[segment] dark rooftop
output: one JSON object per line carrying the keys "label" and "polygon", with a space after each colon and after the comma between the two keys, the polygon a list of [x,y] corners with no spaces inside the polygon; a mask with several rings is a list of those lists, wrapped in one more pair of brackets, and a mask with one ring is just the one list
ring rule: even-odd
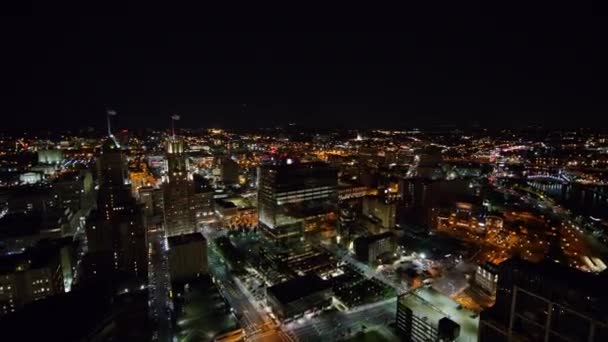
{"label": "dark rooftop", "polygon": [[373,235],[363,236],[356,239],[360,242],[362,242],[371,243],[377,241],[387,238],[389,238],[393,236],[393,232],[387,232]]}
{"label": "dark rooftop", "polygon": [[59,229],[61,224],[61,217],[51,213],[30,213],[26,214],[18,213],[10,214],[5,216],[0,219],[0,238],[4,238],[30,235],[39,233],[41,231],[48,230]]}
{"label": "dark rooftop", "polygon": [[192,233],[190,234],[186,234],[174,236],[169,237],[168,240],[170,246],[174,246],[179,245],[186,244],[199,241],[203,242],[207,241],[201,233]]}
{"label": "dark rooftop", "polygon": [[71,243],[69,238],[50,241],[43,241],[34,247],[28,249],[21,253],[0,256],[0,274],[3,274],[15,272],[19,266],[22,266],[20,270],[35,269],[41,268],[46,266],[53,261],[58,261],[60,248],[68,245]]}
{"label": "dark rooftop", "polygon": [[515,269],[524,270],[529,274],[535,274],[539,275],[545,279],[550,280],[572,291],[577,290],[588,294],[592,296],[605,298],[608,297],[606,290],[606,284],[608,284],[608,272],[604,271],[599,273],[587,272],[563,265],[546,259],[540,262],[535,263],[522,259],[518,257],[514,257],[498,265],[500,269]]}
{"label": "dark rooftop", "polygon": [[292,279],[268,288],[267,292],[275,297],[280,302],[284,304],[303,298],[317,292],[331,288],[330,282],[324,280],[314,274],[310,274]]}
{"label": "dark rooftop", "polygon": [[236,208],[237,206],[237,205],[230,201],[229,201],[222,199],[217,199],[215,202],[223,208],[226,209],[232,208]]}

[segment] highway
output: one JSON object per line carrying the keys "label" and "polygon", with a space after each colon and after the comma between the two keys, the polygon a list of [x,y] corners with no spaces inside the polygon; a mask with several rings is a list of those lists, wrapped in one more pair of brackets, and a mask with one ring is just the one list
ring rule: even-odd
{"label": "highway", "polygon": [[171,283],[168,262],[168,246],[164,231],[159,229],[148,231],[149,255],[149,283],[150,299],[149,303],[152,314],[157,324],[156,330],[154,333],[154,340],[163,342],[168,341],[172,341],[172,299],[170,298],[171,288]]}

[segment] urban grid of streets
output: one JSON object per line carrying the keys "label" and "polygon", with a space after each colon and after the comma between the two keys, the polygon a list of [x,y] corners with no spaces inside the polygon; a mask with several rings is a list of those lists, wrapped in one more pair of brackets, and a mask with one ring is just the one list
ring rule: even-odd
{"label": "urban grid of streets", "polygon": [[[233,275],[214,243],[209,243],[209,267],[219,286],[221,291],[235,311],[246,334],[247,340],[260,341],[303,341],[336,340],[343,339],[367,329],[374,329],[389,339],[393,336],[387,325],[394,321],[396,312],[396,298],[393,298],[362,306],[344,312],[336,310],[332,310],[315,317],[305,317],[281,326],[276,323],[270,316],[263,303],[259,303],[237,276]],[[386,284],[394,287],[399,294],[407,290],[403,287],[375,272],[368,266],[353,259],[346,255],[342,255],[341,258],[359,268],[364,275],[369,278],[374,277]],[[219,231],[209,227],[206,227],[202,230],[209,242],[220,236],[225,235],[225,231]]]}
{"label": "urban grid of streets", "polygon": [[[395,320],[396,298],[365,305],[346,311],[332,310],[315,317],[304,317],[281,326],[271,317],[264,303],[256,299],[238,277],[233,274],[213,241],[219,237],[226,236],[226,231],[205,226],[201,230],[209,242],[209,269],[216,280],[222,294],[226,298],[233,309],[247,337],[250,341],[295,341],[338,340],[368,329],[374,329],[389,339],[393,336],[387,325]],[[149,232],[150,254],[151,265],[150,269],[151,303],[155,317],[159,324],[156,333],[159,341],[171,341],[171,315],[170,282],[168,269],[166,240],[164,232],[157,230]],[[400,284],[352,257],[345,251],[336,247],[326,247],[332,253],[342,261],[354,267],[367,278],[374,278],[391,287],[399,294],[404,294],[409,290],[406,285]],[[549,206],[550,211],[554,206]]]}
{"label": "urban grid of streets", "polygon": [[221,293],[226,298],[233,309],[241,325],[244,330],[248,340],[255,341],[292,341],[293,339],[284,332],[278,328],[271,318],[255,300],[251,294],[240,281],[237,277],[233,275],[213,242],[213,238],[217,236],[205,229],[210,248],[208,253],[209,261],[209,268],[217,283]]}

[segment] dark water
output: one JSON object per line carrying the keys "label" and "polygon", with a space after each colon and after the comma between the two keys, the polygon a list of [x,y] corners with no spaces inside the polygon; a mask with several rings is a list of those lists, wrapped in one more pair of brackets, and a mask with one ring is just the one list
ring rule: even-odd
{"label": "dark water", "polygon": [[576,184],[563,184],[555,182],[538,181],[528,183],[534,188],[552,197],[558,203],[564,207],[571,210],[575,213],[582,215],[608,219],[608,186],[596,186]]}

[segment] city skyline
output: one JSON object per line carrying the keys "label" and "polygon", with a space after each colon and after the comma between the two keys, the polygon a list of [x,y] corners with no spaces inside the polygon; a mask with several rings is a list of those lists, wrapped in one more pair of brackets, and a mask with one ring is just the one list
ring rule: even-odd
{"label": "city skyline", "polygon": [[487,3],[480,5],[453,1],[445,4],[404,3],[399,11],[385,8],[378,18],[367,3],[363,17],[352,14],[350,5],[309,15],[304,5],[266,11],[278,24],[251,10],[241,17],[234,3],[227,12],[202,2],[186,15],[172,16],[170,5],[139,7],[124,4],[119,13],[86,4],[81,7],[34,3],[21,15],[1,17],[0,30],[6,33],[0,63],[6,67],[0,92],[3,114],[0,126],[0,341],[16,336],[25,341],[259,342],[360,341],[523,342],[608,341],[608,50],[608,16],[591,6]]}

